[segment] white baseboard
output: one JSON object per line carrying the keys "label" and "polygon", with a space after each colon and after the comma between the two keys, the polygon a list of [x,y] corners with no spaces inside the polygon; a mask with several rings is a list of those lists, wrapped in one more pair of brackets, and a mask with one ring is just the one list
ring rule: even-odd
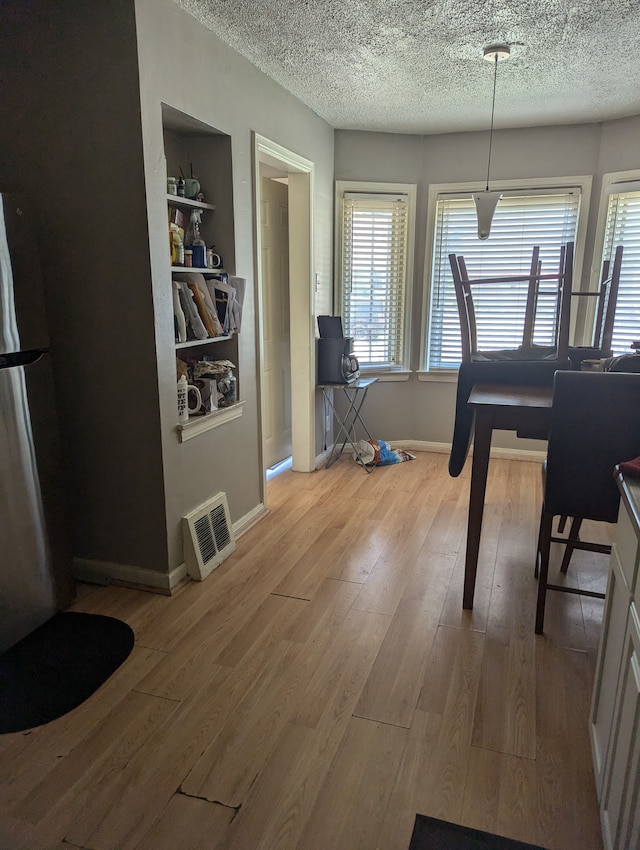
{"label": "white baseboard", "polygon": [[244,533],[264,516],[269,512],[263,503],[260,503],[251,511],[239,520],[233,524],[233,531],[236,538],[240,537]]}
{"label": "white baseboard", "polygon": [[[402,449],[409,452],[428,452],[449,454],[452,446],[448,443],[413,440],[395,440],[390,442],[393,448]],[[546,451],[537,451],[492,447],[490,457],[531,462],[542,462],[546,457]],[[316,458],[316,469],[321,468],[326,463],[331,451],[331,447]],[[346,445],[343,453],[352,452],[351,447]],[[473,444],[469,452],[470,457],[473,453]]]}
{"label": "white baseboard", "polygon": [[166,595],[170,595],[175,588],[187,575],[186,564],[182,563],[168,574],[136,566],[81,558],[73,558],[73,572],[76,579],[90,583],[106,585],[116,583],[137,587]]}
{"label": "white baseboard", "polygon": [[[529,450],[492,447],[490,457],[497,458],[516,460],[531,462],[542,462],[546,457],[546,451],[535,451]],[[448,443],[443,443],[422,441],[400,440],[398,441],[392,441],[392,447],[406,450],[410,452],[415,451],[433,452],[449,454],[452,446]],[[473,455],[473,444],[470,449],[469,454]]]}
{"label": "white baseboard", "polygon": [[[77,580],[100,585],[119,584],[142,589],[170,596],[174,590],[184,579],[188,577],[186,564],[182,563],[167,574],[145,568],[131,565],[80,558],[73,558],[73,574]],[[259,505],[232,526],[236,538],[245,532],[268,512],[263,504]]]}
{"label": "white baseboard", "polygon": [[332,450],[332,447],[327,448],[329,449],[324,450],[321,454],[316,456],[315,463],[315,468],[316,470],[324,467],[329,458],[330,454]]}
{"label": "white baseboard", "polygon": [[433,442],[429,441],[402,440],[390,441],[393,448],[398,448],[410,452],[423,452],[442,453],[449,454],[450,450],[450,444],[446,443]]}
{"label": "white baseboard", "polygon": [[[541,463],[547,458],[547,451],[537,451],[502,448],[492,448],[490,457],[530,462],[537,462]],[[471,448],[470,454],[473,453]]]}

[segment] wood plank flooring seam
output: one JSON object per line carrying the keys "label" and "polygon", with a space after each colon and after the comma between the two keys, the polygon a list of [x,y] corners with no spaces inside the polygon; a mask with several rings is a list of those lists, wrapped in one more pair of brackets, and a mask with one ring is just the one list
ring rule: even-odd
{"label": "wood plank flooring seam", "polygon": [[[313,600],[313,595],[301,596],[294,594],[290,594],[281,592],[271,591],[269,595],[300,600],[301,601],[309,602]],[[346,585],[348,584],[362,587],[362,582],[351,581],[349,580],[328,576],[324,578],[327,581],[337,581]]]}
{"label": "wood plank flooring seam", "polygon": [[354,712],[351,716],[355,718],[361,719],[366,721],[384,726],[387,726],[396,728],[411,729],[411,723],[408,725],[388,722],[374,717],[370,717],[364,714]]}
{"label": "wood plank flooring seam", "polygon": [[161,652],[167,656],[171,650],[164,649],[157,647],[155,647],[145,643],[141,643],[136,640],[135,639],[134,643],[138,648],[152,650],[157,652]]}
{"label": "wood plank flooring seam", "polygon": [[165,700],[168,702],[172,702],[179,705],[182,701],[181,699],[174,698],[155,693],[149,690],[145,690],[138,688],[132,688],[131,691],[137,693]]}
{"label": "wood plank flooring seam", "polygon": [[295,599],[308,602],[311,601],[311,596],[301,596],[293,594],[281,593],[277,593],[274,591],[269,594],[272,596],[276,596],[286,598]]}
{"label": "wood plank flooring seam", "polygon": [[[590,653],[588,649],[583,649],[576,647],[572,646],[568,646],[560,641],[555,644],[557,649],[569,652],[577,653],[584,656],[588,657]],[[535,636],[538,644],[545,641],[545,635]]]}
{"label": "wood plank flooring seam", "polygon": [[182,785],[176,790],[175,794],[189,798],[201,800],[205,802],[217,805],[234,812],[234,814],[230,822],[236,817],[242,807],[242,803],[237,806],[232,806],[219,800],[215,800],[199,794],[191,793],[182,790]]}
{"label": "wood plank flooring seam", "polygon": [[476,750],[480,752],[494,753],[514,758],[522,759],[528,762],[536,763],[536,756],[516,755],[506,750],[483,746],[475,744],[471,744],[470,749],[475,751]]}

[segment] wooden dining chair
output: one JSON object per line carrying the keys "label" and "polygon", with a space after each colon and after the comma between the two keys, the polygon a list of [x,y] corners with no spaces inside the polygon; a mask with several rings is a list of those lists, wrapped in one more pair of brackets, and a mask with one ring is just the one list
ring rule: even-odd
{"label": "wooden dining chair", "polygon": [[620,244],[615,251],[612,267],[609,260],[604,261],[602,271],[600,285],[598,291],[571,291],[572,299],[597,299],[596,305],[593,336],[590,344],[585,346],[569,346],[568,353],[574,369],[580,370],[583,360],[608,358],[612,356],[612,339],[617,303],[622,262],[624,248]]}
{"label": "wooden dining chair", "polygon": [[[561,247],[557,271],[543,274],[539,246],[533,246],[529,274],[510,274],[498,276],[470,278],[463,255],[449,254],[449,260],[453,278],[461,332],[462,363],[514,360],[563,359],[568,355],[570,300],[566,294],[572,292],[573,252],[573,242]],[[477,316],[478,311],[474,299],[474,292],[477,288],[479,301],[482,297],[482,289],[491,292],[494,297],[509,298],[519,291],[526,295],[520,343],[514,348],[495,350],[480,349],[478,339]],[[539,317],[538,308],[543,298],[551,296],[554,301],[551,309],[545,311],[552,323],[548,344],[541,345],[534,342],[536,331],[536,322]],[[556,285],[544,291],[540,284],[546,282]],[[504,286],[503,293],[498,292]]]}
{"label": "wooden dining chair", "polygon": [[[453,477],[460,475],[466,461],[473,433],[474,415],[467,402],[474,383],[535,386],[551,386],[556,371],[570,369],[571,365],[568,355],[568,344],[570,299],[564,295],[572,290],[573,242],[561,247],[557,271],[543,274],[539,257],[539,248],[535,247],[532,252],[529,274],[473,279],[469,277],[463,256],[449,255],[459,313],[462,345],[462,361],[458,372],[454,426],[449,463],[449,474]],[[479,347],[473,290],[476,285],[480,288],[490,285],[526,287],[526,307],[524,312],[521,342],[516,348],[501,350],[483,350]],[[533,345],[537,308],[541,298],[550,297],[540,289],[540,281],[553,283],[553,331],[549,346]],[[521,437],[546,439],[546,433],[518,433]]]}
{"label": "wooden dining chair", "polygon": [[[565,554],[576,549],[604,553],[610,552],[610,546],[579,539],[577,532],[566,537],[553,536],[552,525],[554,516],[569,516],[581,521],[585,519],[610,523],[616,523],[619,504],[619,494],[614,478],[614,467],[619,463],[640,456],[640,374],[560,371],[555,374],[547,456],[543,469],[543,502],[537,548],[535,573],[538,578],[538,593],[535,626],[535,633],[543,633],[546,596],[548,590],[600,597],[602,593],[548,581],[551,543],[560,543],[566,547]],[[562,571],[568,563],[563,557]]]}

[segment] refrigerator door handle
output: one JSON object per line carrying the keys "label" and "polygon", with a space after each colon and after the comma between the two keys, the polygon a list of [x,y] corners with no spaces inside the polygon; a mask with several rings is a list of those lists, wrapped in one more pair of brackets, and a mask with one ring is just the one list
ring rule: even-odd
{"label": "refrigerator door handle", "polygon": [[18,366],[25,366],[30,365],[38,361],[48,351],[45,349],[35,349],[27,351],[22,351],[0,354],[0,369],[7,368],[12,368]]}

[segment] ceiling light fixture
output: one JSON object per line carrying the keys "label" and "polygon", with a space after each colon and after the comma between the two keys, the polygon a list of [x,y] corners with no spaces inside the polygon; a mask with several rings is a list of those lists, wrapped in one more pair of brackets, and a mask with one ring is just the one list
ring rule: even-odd
{"label": "ceiling light fixture", "polygon": [[484,191],[472,194],[475,203],[478,222],[478,238],[485,241],[489,236],[492,221],[496,206],[502,195],[499,191],[489,191],[489,183],[493,134],[497,71],[498,62],[510,58],[510,47],[504,44],[492,44],[484,48],[484,59],[494,63],[494,76],[490,131],[486,187]]}

